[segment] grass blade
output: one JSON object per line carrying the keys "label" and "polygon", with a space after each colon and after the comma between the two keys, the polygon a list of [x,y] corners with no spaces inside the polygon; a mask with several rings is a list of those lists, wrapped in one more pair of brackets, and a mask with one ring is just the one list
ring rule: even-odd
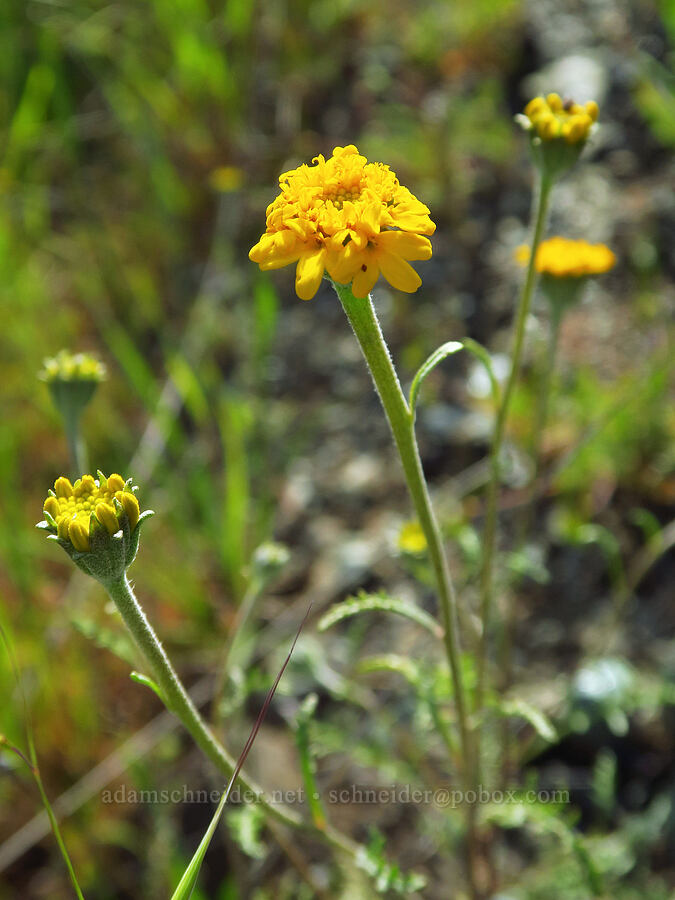
{"label": "grass blade", "polygon": [[266,696],[265,700],[238,760],[234,770],[213,817],[195,853],[170,900],[189,900],[195,887],[202,863],[219,822],[233,786],[243,766],[267,713],[270,704],[285,670],[290,660],[300,634],[309,614],[311,607],[311,603],[297,631],[291,647],[282,666]]}

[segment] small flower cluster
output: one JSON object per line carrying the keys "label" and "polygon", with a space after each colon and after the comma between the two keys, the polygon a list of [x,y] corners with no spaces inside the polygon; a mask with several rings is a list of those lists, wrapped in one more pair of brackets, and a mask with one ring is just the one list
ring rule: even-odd
{"label": "small flower cluster", "polygon": [[61,350],[56,356],[45,359],[40,377],[44,382],[51,383],[58,381],[71,382],[77,381],[98,383],[105,379],[106,371],[105,365],[92,355],[84,353],[71,354],[66,350]]}
{"label": "small flower cluster", "polygon": [[[535,260],[535,267],[538,273],[557,278],[583,278],[604,273],[612,269],[616,262],[615,254],[604,244],[592,244],[583,240],[569,240],[558,235],[542,242],[538,248]],[[530,248],[524,244],[516,250],[516,258],[523,266],[529,262]]]}
{"label": "small flower cluster", "polygon": [[598,116],[598,104],[594,101],[589,101],[583,106],[570,100],[564,101],[557,93],[551,93],[544,97],[536,97],[525,106],[524,115],[529,121],[530,126],[543,141],[563,139],[569,144],[577,144],[586,140]]}
{"label": "small flower cluster", "polygon": [[389,167],[380,163],[369,163],[352,144],[345,147],[336,147],[328,161],[321,155],[315,158],[312,166],[305,165],[281,175],[279,181],[281,193],[267,209],[266,232],[248,254],[264,271],[297,263],[296,292],[301,299],[312,299],[326,271],[335,282],[351,285],[354,295],[359,298],[367,297],[381,273],[395,288],[413,293],[422,282],[408,261],[429,259],[433,250],[427,236],[433,234],[435,227],[429,216],[430,210],[403,186]]}
{"label": "small flower cluster", "polygon": [[126,517],[131,532],[139,522],[139,505],[131,486],[131,478],[126,483],[119,474],[113,474],[106,478],[100,471],[98,481],[90,475],[85,475],[73,484],[64,476],[57,478],[44,504],[44,512],[48,526],[60,540],[71,543],[75,550],[82,552],[91,551],[91,539],[97,528],[104,528],[110,536],[119,531]]}
{"label": "small flower cluster", "polygon": [[57,479],[44,504],[45,521],[39,522],[38,527],[48,532],[48,538],[57,542],[81,570],[97,580],[107,588],[124,577],[127,570],[134,560],[138,549],[141,525],[153,513],[148,509],[141,514],[132,479],[124,480],[118,473],[107,477],[99,471],[97,480],[90,475],[84,475],[73,483],[63,475]]}

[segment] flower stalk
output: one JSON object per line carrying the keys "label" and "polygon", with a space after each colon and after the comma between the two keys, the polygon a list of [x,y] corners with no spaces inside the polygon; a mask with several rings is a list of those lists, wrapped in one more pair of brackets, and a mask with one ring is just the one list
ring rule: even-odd
{"label": "flower stalk", "polygon": [[[123,577],[115,579],[104,585],[143,656],[146,660],[159,687],[166,706],[182,723],[205,755],[223,775],[230,778],[235,770],[236,762],[216,738],[194,705],[135,595],[126,573]],[[328,826],[319,831],[313,824],[305,820],[285,804],[273,804],[266,796],[262,788],[240,772],[238,778],[245,789],[254,794],[267,813],[276,821],[287,826],[312,830],[324,838],[334,849],[342,851],[351,857],[356,851],[355,845],[346,837]]]}
{"label": "flower stalk", "polygon": [[[424,533],[436,582],[444,630],[443,639],[453,687],[460,741],[462,774],[467,791],[472,788],[472,746],[465,689],[462,676],[456,593],[449,568],[440,531],[431,502],[422,466],[414,430],[414,417],[405,398],[370,297],[364,298],[355,297],[350,286],[333,282],[334,287],[360,346],[385,412],[403,468],[408,489],[421,527]],[[475,828],[475,812],[472,804],[466,804],[467,820],[468,873],[474,897],[480,896],[475,886],[474,871],[477,843]]]}
{"label": "flower stalk", "polygon": [[[527,271],[516,314],[510,371],[497,414],[490,452],[490,475],[487,490],[480,589],[480,610],[482,629],[478,653],[475,709],[478,714],[482,713],[486,686],[486,674],[494,600],[494,561],[497,519],[497,506],[500,478],[500,460],[507,419],[513,393],[520,371],[527,319],[530,311],[537,275],[535,260],[545,227],[553,179],[543,171],[540,177],[536,216]],[[480,768],[480,729],[476,729],[475,766]]]}
{"label": "flower stalk", "polygon": [[[167,708],[178,717],[203,752],[223,775],[232,776],[236,762],[216,739],[200,715],[175,671],[165,651],[137,599],[126,574],[121,577],[114,579],[104,585],[143,656],[147,662],[160,689]],[[252,791],[259,797],[267,812],[280,822],[296,827],[304,823],[294,811],[265,801],[262,789],[246,778],[240,776],[242,783],[246,789]]]}

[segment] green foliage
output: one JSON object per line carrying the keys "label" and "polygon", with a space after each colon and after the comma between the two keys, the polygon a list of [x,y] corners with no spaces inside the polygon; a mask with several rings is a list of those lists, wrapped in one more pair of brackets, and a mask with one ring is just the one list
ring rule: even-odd
{"label": "green foliage", "polygon": [[[513,287],[506,259],[525,222],[525,148],[508,115],[523,98],[525,66],[565,46],[565,27],[529,14],[517,0],[365,4],[350,0],[255,4],[245,0],[118,2],[9,0],[0,5],[0,284],[3,425],[0,429],[0,622],[13,636],[33,716],[47,792],[54,797],[77,784],[155,715],[157,699],[127,681],[138,653],[91,593],[33,529],[46,486],[68,466],[68,450],[44,385],[35,378],[44,357],[65,346],[102,355],[111,374],[82,418],[92,465],[133,475],[143,484],[143,500],[158,510],[136,575],[152,619],[188,683],[215,670],[242,604],[270,559],[256,560],[254,548],[278,535],[292,550],[291,562],[263,590],[219,706],[228,741],[250,717],[252,699],[267,686],[269,664],[307,594],[318,598],[323,633],[302,636],[267,742],[281,750],[283,727],[307,695],[319,695],[319,714],[299,711],[300,758],[272,754],[269,783],[305,767],[305,784],[347,779],[429,785],[447,777],[455,710],[430,595],[432,573],[425,556],[381,559],[389,512],[409,516],[398,471],[383,454],[382,434],[364,417],[365,388],[327,295],[306,306],[290,303],[287,274],[259,273],[246,261],[280,170],[352,140],[372,158],[387,161],[431,208],[438,227],[420,293],[409,298],[376,289],[396,357],[419,363],[439,339],[472,332],[492,350],[505,350]],[[601,724],[628,741],[634,719],[658,722],[674,701],[659,569],[638,610],[626,601],[613,658],[585,660],[578,634],[596,627],[567,607],[541,604],[560,563],[567,574],[598,547],[617,596],[633,598],[637,578],[670,546],[668,513],[673,468],[672,363],[666,344],[671,290],[667,269],[669,210],[658,189],[675,121],[666,37],[675,35],[673,3],[617,8],[590,53],[596,59],[629,58],[620,85],[612,72],[597,144],[588,150],[596,210],[588,212],[572,172],[552,227],[590,224],[589,240],[608,240],[620,258],[618,271],[579,307],[564,337],[545,450],[540,529],[521,550],[510,528],[520,495],[516,468],[529,437],[537,372],[519,387],[508,426],[515,474],[499,496],[505,606],[518,611],[516,670],[530,689],[533,659],[542,691],[556,696],[567,687],[561,672],[575,670],[562,711],[553,724],[530,699],[495,703],[494,717],[524,720],[539,742]],[[560,808],[496,810],[493,823],[527,831],[508,844],[515,880],[501,891],[522,900],[588,900],[603,880],[606,895],[623,900],[667,900],[666,882],[651,868],[673,815],[672,798],[657,792],[640,814],[622,812],[612,754],[601,747],[594,764],[592,827],[582,834]],[[460,593],[466,685],[475,686],[475,590],[482,560],[482,460],[499,393],[488,351],[466,338],[455,341],[489,367],[491,398],[467,393],[461,358],[442,368],[435,353],[415,379],[412,406],[428,373],[418,429],[424,465],[446,514],[440,517]],[[135,809],[91,803],[69,815],[64,827],[86,895],[155,894],[178,882],[194,849],[177,806]],[[394,838],[386,849],[381,835],[362,854],[363,867],[385,893],[421,890],[417,876],[400,873],[392,847],[420,848],[434,874],[440,857],[458,865],[463,839],[458,816],[420,808],[413,835],[408,817],[368,810]],[[221,875],[221,898],[309,898],[314,892],[284,860],[259,869],[245,888],[222,870],[214,852],[211,882]],[[267,852],[257,805],[226,812],[234,843],[253,860]],[[165,762],[185,781],[195,776],[194,758],[178,738],[148,753],[145,780],[153,788]],[[0,662],[0,731],[19,747],[25,719],[6,662]],[[31,817],[31,800],[17,766],[0,785],[2,806],[16,813],[0,840]],[[332,886],[337,874],[322,847],[298,842],[318,883]],[[355,450],[374,463],[358,495],[343,463]],[[373,563],[346,565],[339,550],[357,532]],[[55,896],[70,890],[57,853],[43,875]],[[597,13],[580,7],[567,24],[597,37]],[[15,864],[18,894],[29,889],[28,855]],[[501,753],[497,728],[485,738],[488,764]],[[537,645],[552,618],[566,640]]]}
{"label": "green foliage", "polygon": [[420,625],[436,637],[439,637],[439,627],[435,620],[421,609],[409,602],[390,597],[386,593],[372,594],[361,592],[356,596],[348,598],[347,600],[335,605],[330,611],[323,616],[319,623],[319,631],[325,631],[341,621],[364,612],[377,611],[388,612],[403,616]]}
{"label": "green foliage", "polygon": [[372,828],[368,845],[360,848],[356,864],[373,879],[376,891],[381,894],[392,893],[403,896],[420,890],[426,886],[426,879],[421,875],[414,873],[402,873],[399,866],[390,864],[385,857],[386,838],[375,829]]}

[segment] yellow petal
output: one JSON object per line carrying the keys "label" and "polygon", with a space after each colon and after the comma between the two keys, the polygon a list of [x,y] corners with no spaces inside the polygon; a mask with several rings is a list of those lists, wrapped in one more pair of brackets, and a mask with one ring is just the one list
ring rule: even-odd
{"label": "yellow petal", "polygon": [[44,511],[49,513],[54,519],[59,515],[60,511],[58,500],[54,496],[49,496],[46,500],[43,507]]}
{"label": "yellow petal", "polygon": [[131,531],[133,531],[138,523],[139,515],[139,505],[135,495],[128,491],[124,491],[118,498],[129,520],[129,526]]}
{"label": "yellow petal", "polygon": [[421,279],[417,272],[401,257],[389,252],[382,252],[378,257],[378,261],[383,275],[394,287],[407,293],[411,293],[417,290],[421,284]]}
{"label": "yellow petal", "polygon": [[119,525],[115,511],[113,507],[106,503],[100,503],[96,505],[95,513],[96,517],[100,523],[104,526],[110,535],[115,534],[119,529]]}
{"label": "yellow petal", "polygon": [[354,242],[350,242],[344,247],[335,248],[327,255],[326,266],[331,277],[340,284],[348,284],[352,282],[357,273],[368,260],[369,254],[363,250],[359,249]]}
{"label": "yellow petal", "polygon": [[364,263],[355,276],[352,283],[352,291],[355,297],[361,299],[368,296],[375,284],[379,276],[379,266],[375,260],[371,259],[369,263]]}
{"label": "yellow petal", "polygon": [[524,114],[530,118],[539,114],[545,109],[547,105],[545,99],[542,97],[536,97],[527,104],[524,110]]}
{"label": "yellow petal", "polygon": [[97,487],[93,476],[89,475],[85,475],[77,481],[74,487],[74,494],[77,496],[82,496],[96,491]]}
{"label": "yellow petal", "polygon": [[125,483],[123,478],[118,474],[111,474],[108,478],[107,483],[108,489],[110,493],[115,493],[124,489]]}
{"label": "yellow petal", "polygon": [[73,485],[67,477],[62,476],[55,480],[54,489],[57,497],[69,498],[73,493]]}
{"label": "yellow petal", "polygon": [[69,526],[71,521],[72,523],[73,518],[69,519],[65,517],[58,520],[57,527],[57,534],[60,539],[65,540],[69,540]]}
{"label": "yellow petal", "polygon": [[299,251],[297,251],[292,253],[268,258],[264,261],[259,263],[260,271],[266,271],[278,269],[294,263],[298,261]]}
{"label": "yellow petal", "polygon": [[428,260],[432,254],[432,247],[430,242],[427,238],[420,235],[401,231],[382,232],[377,238],[377,246],[383,250],[397,255],[407,260]]}
{"label": "yellow petal", "polygon": [[588,101],[585,105],[585,109],[587,113],[594,123],[597,120],[599,112],[599,108],[597,102],[593,101]]}
{"label": "yellow petal", "polygon": [[302,299],[309,300],[314,296],[320,284],[324,274],[325,269],[326,249],[322,248],[302,255],[298,262],[296,273],[296,277],[295,286],[297,295]]}
{"label": "yellow petal", "polygon": [[75,549],[82,552],[90,550],[89,535],[89,521],[83,516],[79,516],[70,521],[68,532],[69,538]]}
{"label": "yellow petal", "polygon": [[359,224],[367,231],[373,234],[378,234],[380,229],[380,224],[382,212],[382,205],[378,202],[369,203],[362,211]]}

